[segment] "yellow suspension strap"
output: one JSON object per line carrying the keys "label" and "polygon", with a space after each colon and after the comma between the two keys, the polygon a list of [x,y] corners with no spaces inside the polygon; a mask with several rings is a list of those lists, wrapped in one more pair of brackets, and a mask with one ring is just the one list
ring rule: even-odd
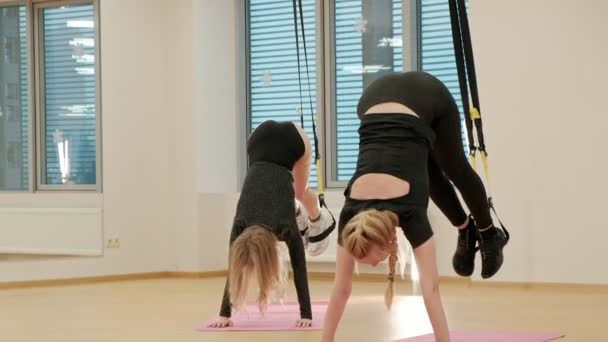
{"label": "yellow suspension strap", "polygon": [[[482,160],[482,162],[486,181],[486,185],[489,189],[490,184],[489,183],[489,174],[488,169],[487,152],[485,149],[485,143],[483,147],[479,146],[480,156]],[[471,107],[470,110],[470,116],[472,121],[476,123],[481,121],[481,116],[478,109],[475,107]],[[475,159],[473,159],[473,164],[475,168],[476,162],[475,164]],[[479,140],[483,141],[483,137],[482,136]],[[478,134],[484,134],[479,132],[478,130]]]}
{"label": "yellow suspension strap", "polygon": [[[482,165],[484,172],[486,186],[488,194],[490,194],[490,181],[489,176],[488,155],[484,145],[478,148],[480,157],[482,161]],[[478,121],[481,122],[481,116],[479,112],[476,107],[470,107],[470,117],[473,122],[477,124]],[[476,169],[476,160],[474,156],[471,160],[474,169]],[[489,201],[491,204],[491,197],[489,197]],[[478,140],[483,141],[483,137]],[[478,133],[479,135],[479,130]]]}
{"label": "yellow suspension strap", "polygon": [[[471,107],[469,113],[471,122],[473,122],[477,119],[481,119],[481,117],[479,112],[476,107]],[[475,149],[474,147],[471,151],[470,156],[470,160],[472,164],[473,169],[477,171]],[[470,142],[471,145],[474,145],[474,142]],[[485,151],[481,154],[485,156]],[[471,137],[472,135],[472,130],[471,132]]]}

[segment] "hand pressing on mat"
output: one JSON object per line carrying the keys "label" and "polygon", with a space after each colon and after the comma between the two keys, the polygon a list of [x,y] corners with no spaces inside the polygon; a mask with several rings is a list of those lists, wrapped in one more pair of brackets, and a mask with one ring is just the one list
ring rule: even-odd
{"label": "hand pressing on mat", "polygon": [[307,328],[312,326],[312,320],[308,319],[300,319],[296,321],[296,327],[301,328]]}
{"label": "hand pressing on mat", "polygon": [[233,325],[233,323],[229,317],[222,317],[220,316],[216,321],[209,324],[208,326],[212,328],[221,328],[228,327]]}

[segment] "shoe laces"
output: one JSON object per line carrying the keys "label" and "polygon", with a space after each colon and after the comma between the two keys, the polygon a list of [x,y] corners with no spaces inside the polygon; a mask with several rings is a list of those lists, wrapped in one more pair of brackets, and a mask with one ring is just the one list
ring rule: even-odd
{"label": "shoe laces", "polygon": [[483,242],[480,241],[480,245],[483,244],[484,248],[481,249],[481,254],[483,258],[489,261],[494,261],[497,256],[497,252],[501,246],[500,245],[502,241],[505,237],[501,231],[500,231],[490,239],[483,240]]}
{"label": "shoe laces", "polygon": [[476,243],[477,240],[474,234],[472,234],[471,230],[470,232],[471,228],[466,228],[465,227],[466,231],[461,233],[459,231],[458,243],[459,247],[461,247],[468,250],[469,249],[477,250],[477,249],[476,245],[471,248],[471,243]]}

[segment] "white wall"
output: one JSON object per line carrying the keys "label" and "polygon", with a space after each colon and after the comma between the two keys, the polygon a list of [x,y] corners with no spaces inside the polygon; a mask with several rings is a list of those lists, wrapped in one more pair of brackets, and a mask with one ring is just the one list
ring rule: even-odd
{"label": "white wall", "polygon": [[496,279],[552,282],[608,283],[608,271],[605,265],[608,255],[605,242],[608,238],[608,229],[603,213],[608,182],[605,176],[608,165],[608,155],[604,150],[608,143],[605,132],[608,122],[605,101],[607,90],[608,66],[605,62],[608,58],[608,22],[604,21],[608,3],[599,0],[569,1],[561,0],[523,1],[473,0],[471,4],[472,29],[479,77],[482,113],[489,147],[492,184],[498,209],[513,234],[511,245],[506,249],[506,264]]}
{"label": "white wall", "polygon": [[238,147],[243,140],[244,132],[241,127],[245,113],[240,106],[242,96],[239,69],[237,65],[239,54],[237,27],[244,24],[238,20],[237,4],[243,5],[243,1],[235,0],[210,0],[202,2],[196,1],[194,8],[197,15],[196,28],[197,63],[195,88],[198,96],[197,109],[198,145],[201,151],[198,156],[197,183],[199,194],[199,218],[198,222],[201,270],[227,269],[228,236],[236,202],[235,195],[239,186],[239,171],[243,166]]}
{"label": "white wall", "polygon": [[245,114],[240,107],[240,86],[237,64],[238,54],[237,17],[236,4],[243,1],[209,0],[205,1],[191,0],[181,0],[174,3],[177,9],[175,63],[177,123],[175,134],[177,138],[176,160],[178,199],[175,227],[176,237],[175,243],[176,255],[175,270],[194,272],[227,269],[228,231],[234,211],[238,186],[238,176],[243,161],[235,151],[244,134],[241,117]]}
{"label": "white wall", "polygon": [[237,150],[239,120],[244,118],[245,113],[239,113],[238,81],[236,63],[240,50],[237,51],[236,10],[235,1],[208,0],[201,2],[196,2],[194,8],[197,14],[196,29],[197,59],[195,67],[198,102],[198,126],[200,130],[198,141],[201,151],[198,160],[198,189],[200,193],[236,192],[238,188],[237,179],[237,165],[239,165]]}
{"label": "white wall", "polygon": [[169,228],[174,237],[172,248],[174,252],[174,259],[171,270],[182,270],[195,271],[199,269],[200,265],[198,237],[199,233],[197,224],[198,196],[195,186],[197,181],[196,168],[200,148],[197,143],[199,128],[197,124],[196,105],[198,90],[193,86],[198,76],[194,71],[197,64],[197,45],[195,41],[196,33],[196,16],[193,10],[193,1],[188,0],[170,1],[173,13],[168,12],[167,27],[174,27],[175,31],[169,37],[167,49],[170,55],[170,66],[169,75],[174,97],[169,116],[174,120],[173,134],[176,143],[171,167],[173,175],[169,183],[175,186],[176,193],[175,202],[175,217]]}

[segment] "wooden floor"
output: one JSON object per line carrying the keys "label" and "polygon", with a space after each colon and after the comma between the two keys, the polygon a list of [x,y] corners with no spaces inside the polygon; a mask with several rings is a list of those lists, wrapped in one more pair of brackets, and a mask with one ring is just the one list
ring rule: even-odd
{"label": "wooden floor", "polygon": [[[236,341],[288,341],[292,342],[319,341],[320,332],[254,333],[204,333],[195,331],[197,326],[217,312],[224,280],[220,278],[206,279],[169,279],[130,281],[71,286],[0,290],[0,340],[10,342],[60,341],[65,342],[102,342],[207,341],[221,342]],[[608,293],[601,291],[507,288],[492,288],[459,284],[444,284],[441,289],[452,329],[486,329],[532,331],[555,331],[568,335],[560,341],[602,342],[608,340]],[[421,297],[407,295],[412,293],[411,287],[404,283],[397,283],[397,300],[392,312],[387,313],[382,304],[384,284],[379,282],[356,282],[354,292],[340,327],[336,341],[363,342],[380,342],[430,332]],[[330,281],[311,281],[312,299],[327,299],[332,285]],[[292,288],[288,297],[295,298]]]}

